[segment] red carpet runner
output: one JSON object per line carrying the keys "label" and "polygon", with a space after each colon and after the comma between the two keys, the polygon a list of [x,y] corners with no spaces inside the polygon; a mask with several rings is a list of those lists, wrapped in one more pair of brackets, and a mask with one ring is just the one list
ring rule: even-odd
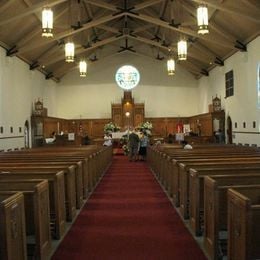
{"label": "red carpet runner", "polygon": [[155,259],[180,260],[191,259],[195,260],[206,259],[187,229],[184,227],[183,223],[156,181],[150,171],[146,163],[140,162],[129,162],[125,156],[115,156],[111,166],[99,185],[86,204],[72,227],[60,245],[52,258],[54,260],[71,260],[92,259],[103,260],[108,259],[119,260],[151,260]]}

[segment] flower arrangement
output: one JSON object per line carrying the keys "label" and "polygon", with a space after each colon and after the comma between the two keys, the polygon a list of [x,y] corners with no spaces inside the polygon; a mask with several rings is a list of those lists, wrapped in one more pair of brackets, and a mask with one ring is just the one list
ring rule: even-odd
{"label": "flower arrangement", "polygon": [[120,129],[120,127],[115,124],[111,122],[109,123],[107,123],[104,127],[104,131],[105,133],[112,132],[118,132]]}
{"label": "flower arrangement", "polygon": [[148,121],[143,123],[139,126],[140,131],[144,132],[148,135],[150,136],[151,135],[151,131],[153,127],[152,123]]}
{"label": "flower arrangement", "polygon": [[129,151],[129,148],[127,144],[126,144],[122,146],[122,148],[124,152],[125,155],[128,155]]}

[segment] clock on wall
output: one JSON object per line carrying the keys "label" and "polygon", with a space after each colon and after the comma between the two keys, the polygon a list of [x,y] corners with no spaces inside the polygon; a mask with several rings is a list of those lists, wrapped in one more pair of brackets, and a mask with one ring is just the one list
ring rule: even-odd
{"label": "clock on wall", "polygon": [[217,112],[221,111],[221,99],[216,96],[213,100],[212,98],[213,107],[213,111],[215,112]]}
{"label": "clock on wall", "polygon": [[140,76],[139,72],[135,67],[128,65],[124,65],[118,69],[115,75],[115,79],[119,87],[125,90],[130,90],[137,86],[140,80]]}

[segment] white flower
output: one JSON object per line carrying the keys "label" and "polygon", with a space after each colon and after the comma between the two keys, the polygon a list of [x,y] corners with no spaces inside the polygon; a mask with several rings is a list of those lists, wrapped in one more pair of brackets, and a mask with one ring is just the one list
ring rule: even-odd
{"label": "white flower", "polygon": [[142,129],[146,129],[147,131],[147,129],[152,130],[153,127],[151,122],[148,121],[143,123],[140,125],[141,130]]}
{"label": "white flower", "polygon": [[115,124],[111,122],[107,123],[104,127],[104,132],[116,132],[120,130],[120,127]]}

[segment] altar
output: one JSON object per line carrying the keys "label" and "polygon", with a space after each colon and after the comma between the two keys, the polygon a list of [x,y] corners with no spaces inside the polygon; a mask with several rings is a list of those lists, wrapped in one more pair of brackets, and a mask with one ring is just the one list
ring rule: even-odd
{"label": "altar", "polygon": [[121,139],[123,136],[128,134],[128,131],[124,131],[126,132],[114,132],[113,131],[112,136],[113,141],[115,139],[116,140],[117,139]]}

